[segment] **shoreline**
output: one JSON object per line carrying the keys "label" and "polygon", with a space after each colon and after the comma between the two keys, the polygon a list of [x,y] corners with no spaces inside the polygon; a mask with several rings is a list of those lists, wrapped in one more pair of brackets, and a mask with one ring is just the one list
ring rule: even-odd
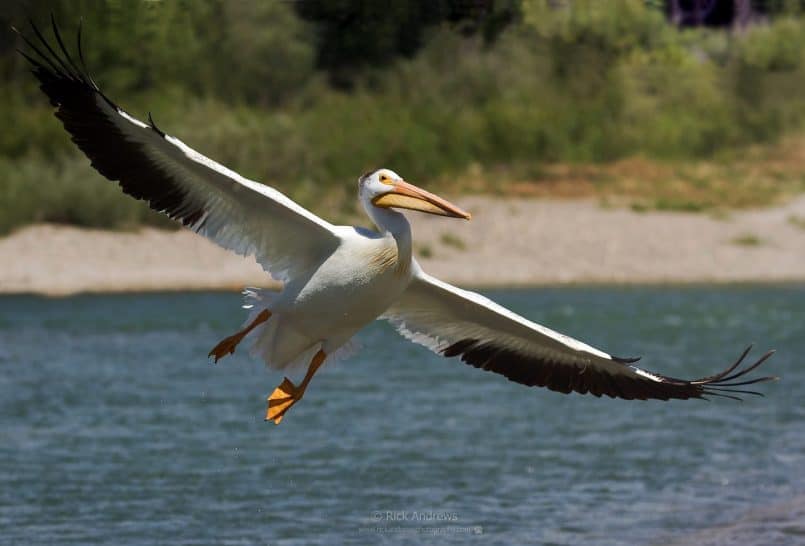
{"label": "shoreline", "polygon": [[[474,215],[471,223],[420,214],[410,214],[414,236],[414,252],[425,271],[450,283],[479,288],[554,287],[581,285],[633,285],[758,284],[805,282],[805,196],[800,196],[783,205],[760,209],[734,211],[719,219],[700,213],[654,211],[638,212],[621,208],[603,208],[592,200],[546,200],[469,196],[457,199]],[[73,294],[196,291],[236,291],[245,286],[278,287],[254,261],[219,248],[202,237],[183,229],[172,232],[147,227],[131,233],[53,225],[32,225],[0,239],[0,294],[34,294],[65,297]]]}
{"label": "shoreline", "polygon": [[[717,280],[713,281],[703,280],[679,281],[631,281],[619,282],[597,281],[549,282],[539,282],[523,284],[462,284],[458,287],[469,290],[513,290],[546,289],[603,288],[658,287],[681,288],[692,288],[713,286],[724,287],[761,287],[780,286],[780,287],[805,285],[805,278],[786,280],[749,280],[727,281]],[[4,291],[0,288],[0,297],[37,297],[47,299],[57,299],[84,296],[155,294],[202,293],[214,294],[219,293],[239,293],[248,287],[256,286],[255,284],[239,286],[202,286],[153,288],[150,284],[143,287],[134,286],[117,289],[116,288],[65,292],[49,291]],[[281,291],[281,284],[272,285],[262,285],[258,288]]]}

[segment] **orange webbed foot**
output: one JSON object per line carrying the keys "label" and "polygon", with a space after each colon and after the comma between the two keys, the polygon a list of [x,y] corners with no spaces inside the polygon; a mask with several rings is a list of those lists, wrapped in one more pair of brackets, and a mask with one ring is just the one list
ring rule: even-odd
{"label": "orange webbed foot", "polygon": [[209,352],[208,357],[213,355],[215,364],[222,358],[229,354],[233,354],[237,346],[242,340],[244,336],[240,333],[236,334],[232,335],[225,338],[221,341]]}
{"label": "orange webbed foot", "polygon": [[209,352],[208,356],[214,356],[214,362],[217,363],[220,359],[229,354],[233,354],[237,346],[245,337],[251,331],[260,324],[268,320],[271,316],[271,312],[264,308],[248,326],[236,333],[225,338],[221,341]]}
{"label": "orange webbed foot", "polygon": [[272,393],[268,398],[268,405],[266,413],[265,420],[274,422],[275,424],[279,424],[287,411],[297,402],[303,397],[304,389],[299,388],[295,385],[286,377],[283,381]]}

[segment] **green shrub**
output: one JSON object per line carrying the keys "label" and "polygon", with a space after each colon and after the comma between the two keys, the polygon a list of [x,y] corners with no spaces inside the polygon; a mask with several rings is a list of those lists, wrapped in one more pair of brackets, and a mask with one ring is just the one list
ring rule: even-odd
{"label": "green shrub", "polygon": [[67,223],[80,226],[122,229],[129,229],[145,223],[167,227],[172,224],[140,202],[125,196],[115,184],[100,177],[90,166],[85,157],[63,157],[55,162],[43,161],[41,157],[30,157],[19,160],[0,159],[0,234],[7,233],[17,226],[35,222]]}

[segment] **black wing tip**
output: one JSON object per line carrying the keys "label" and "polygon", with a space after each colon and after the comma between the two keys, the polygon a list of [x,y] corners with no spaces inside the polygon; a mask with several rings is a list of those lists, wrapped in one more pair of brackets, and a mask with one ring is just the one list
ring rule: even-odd
{"label": "black wing tip", "polygon": [[42,65],[40,63],[31,57],[31,56],[21,49],[16,49],[17,53],[18,53],[22,56],[35,68]]}
{"label": "black wing tip", "polygon": [[[700,389],[700,395],[714,395],[733,399],[742,400],[739,395],[748,395],[764,397],[763,393],[756,391],[741,389],[739,387],[780,380],[780,376],[764,376],[736,381],[735,380],[745,376],[760,366],[776,353],[776,349],[771,349],[762,355],[753,363],[742,368],[740,366],[754,345],[750,345],[743,352],[736,362],[720,373],[709,377],[689,382]],[[723,393],[731,393],[730,395]]]}
{"label": "black wing tip", "polygon": [[630,364],[635,363],[641,360],[642,356],[634,357],[621,357],[610,355],[610,358],[614,361],[618,363],[625,364]]}
{"label": "black wing tip", "polygon": [[[97,93],[112,109],[121,110],[118,106],[102,92],[92,76],[85,62],[81,38],[82,36],[83,19],[79,21],[77,32],[77,50],[80,67],[75,61],[64,43],[53,13],[51,13],[51,27],[60,53],[56,51],[33,20],[29,17],[28,22],[41,47],[44,51],[23,33],[19,32],[26,44],[41,60],[35,59],[21,51],[20,52],[32,66],[33,72],[42,85],[50,84],[79,86],[83,91]],[[53,100],[48,91],[43,88],[46,94]]]}
{"label": "black wing tip", "polygon": [[150,128],[154,130],[160,137],[164,138],[166,137],[166,133],[159,128],[154,121],[151,112],[148,112],[148,121]]}
{"label": "black wing tip", "polygon": [[[45,51],[40,50],[26,35],[14,27],[11,28],[21,36],[29,48],[50,65],[50,69],[38,62],[34,64],[35,68],[42,68],[49,71],[51,76],[56,78],[69,79],[81,78],[81,74],[76,74],[71,71],[63,59],[53,48],[40,29],[31,17],[28,17],[27,21],[40,46],[44,47]],[[51,25],[58,44],[62,51],[65,55],[67,62],[71,61],[63,45],[53,13],[51,13]]]}

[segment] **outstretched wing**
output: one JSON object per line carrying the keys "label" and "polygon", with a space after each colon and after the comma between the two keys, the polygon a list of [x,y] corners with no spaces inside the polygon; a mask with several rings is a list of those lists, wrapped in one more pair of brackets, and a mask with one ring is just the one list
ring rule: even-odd
{"label": "outstretched wing", "polygon": [[737,398],[736,394],[761,394],[755,391],[741,390],[742,386],[777,379],[773,377],[740,379],[759,366],[774,353],[770,350],[751,366],[738,369],[749,349],[731,366],[719,374],[691,381],[677,379],[646,371],[632,364],[639,359],[619,358],[528,320],[474,292],[463,290],[418,271],[409,286],[400,298],[382,317],[394,324],[403,336],[447,357],[460,356],[462,361],[475,367],[501,374],[513,381],[530,386],[538,386],[565,393],[575,392],[628,399],[675,399],[704,398],[707,394]]}
{"label": "outstretched wing", "polygon": [[51,22],[59,51],[50,45],[36,26],[31,23],[38,43],[23,36],[30,49],[28,53],[20,51],[31,64],[42,89],[56,108],[56,114],[77,145],[89,158],[93,167],[110,180],[117,181],[125,193],[148,202],[151,208],[164,213],[225,248],[242,255],[253,255],[266,271],[279,280],[286,280],[314,267],[335,249],[340,241],[332,225],[302,207],[275,189],[247,179],[195,151],[176,138],[163,133],[152,121],[144,123],[127,114],[101,91],[86,69],[81,48],[81,30],[78,31],[78,53],[81,67],[75,62],[65,46],[54,21]]}

